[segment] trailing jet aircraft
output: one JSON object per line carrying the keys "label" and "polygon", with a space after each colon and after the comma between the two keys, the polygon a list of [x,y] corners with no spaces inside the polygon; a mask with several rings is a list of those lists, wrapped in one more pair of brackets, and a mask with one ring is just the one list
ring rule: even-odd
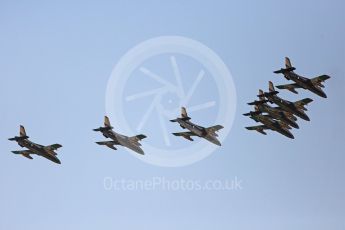
{"label": "trailing jet aircraft", "polygon": [[33,159],[31,155],[34,154],[44,157],[58,164],[61,164],[60,160],[56,157],[57,153],[53,151],[58,149],[62,147],[62,145],[58,144],[56,144],[45,146],[31,142],[26,134],[25,128],[21,125],[20,128],[20,135],[13,138],[9,138],[10,141],[16,141],[20,147],[25,147],[29,150],[16,151],[12,151],[12,153],[16,154],[20,154],[25,157],[29,159]]}
{"label": "trailing jet aircraft", "polygon": [[118,150],[117,149],[114,145],[121,145],[130,149],[140,154],[144,155],[144,151],[140,148],[141,144],[138,142],[145,138],[146,138],[146,136],[142,134],[130,137],[117,133],[112,130],[113,128],[110,123],[109,119],[106,115],[104,118],[104,127],[100,127],[96,129],[92,129],[95,131],[100,131],[103,135],[104,137],[113,139],[111,141],[107,141],[95,142],[100,145],[104,145],[114,150]]}
{"label": "trailing jet aircraft", "polygon": [[263,130],[270,129],[279,133],[289,138],[294,139],[294,137],[292,133],[288,130],[292,128],[291,127],[282,122],[275,120],[273,120],[270,116],[258,114],[254,112],[250,112],[250,118],[251,118],[257,122],[261,122],[263,125],[254,126],[248,127],[245,128],[249,130],[254,130],[260,133],[266,135],[267,133]]}
{"label": "trailing jet aircraft", "polygon": [[181,107],[181,118],[170,120],[172,122],[178,122],[183,129],[187,129],[190,131],[186,132],[173,133],[173,135],[178,136],[180,136],[188,140],[193,141],[192,136],[197,136],[205,139],[213,143],[214,144],[221,146],[220,142],[217,138],[218,134],[215,133],[224,127],[220,125],[217,125],[206,128],[195,124],[190,121],[191,119],[188,115],[185,107]]}
{"label": "trailing jet aircraft", "polygon": [[269,83],[269,92],[264,92],[261,90],[258,91],[260,92],[258,96],[260,98],[266,97],[269,102],[277,105],[282,109],[287,112],[291,113],[305,120],[310,121],[309,117],[307,115],[304,111],[308,111],[307,110],[304,106],[308,104],[314,100],[307,98],[295,102],[291,102],[287,100],[285,100],[277,96],[279,92],[274,89],[274,85],[270,80]]}
{"label": "trailing jet aircraft", "polygon": [[[252,113],[261,114],[263,113],[267,113],[269,117],[273,119],[280,120],[280,121],[297,129],[299,128],[298,124],[296,122],[297,119],[294,115],[290,113],[285,111],[278,107],[272,107],[267,104],[268,101],[261,97],[259,101],[255,101],[247,104],[252,105],[254,105],[255,111],[252,111]],[[250,113],[245,113],[244,116],[249,116],[252,114]],[[260,95],[263,92],[259,92]]]}
{"label": "trailing jet aircraft", "polygon": [[291,84],[281,85],[277,86],[278,89],[286,89],[292,92],[297,94],[298,92],[294,89],[302,88],[310,91],[322,97],[327,98],[327,96],[323,91],[321,88],[324,88],[323,82],[330,78],[330,76],[326,75],[322,75],[311,79],[301,76],[295,73],[294,71],[296,68],[291,65],[290,59],[287,56],[285,59],[285,69],[282,68],[279,70],[273,72],[278,74],[282,73],[287,80],[291,80],[295,82],[296,83]]}

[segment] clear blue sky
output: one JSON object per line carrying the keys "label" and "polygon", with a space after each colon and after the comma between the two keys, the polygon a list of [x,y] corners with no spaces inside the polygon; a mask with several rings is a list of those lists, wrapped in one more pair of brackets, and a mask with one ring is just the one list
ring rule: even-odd
{"label": "clear blue sky", "polygon": [[[344,121],[345,63],[345,6],[343,1],[192,1],[113,1],[0,1],[0,115],[1,119],[0,140],[0,229],[139,229],[206,229],[281,230],[296,229],[317,230],[326,229],[343,230],[345,209],[344,150],[345,125]],[[97,146],[94,142],[103,138],[90,130],[101,124],[105,110],[105,90],[112,69],[126,51],[142,41],[161,35],[180,35],[200,41],[218,54],[232,72],[237,92],[237,110],[232,130],[220,149],[204,160],[186,167],[168,168],[153,166],[140,161],[121,148],[116,152]],[[265,136],[247,131],[242,127],[255,123],[240,115],[249,109],[245,102],[253,100],[259,88],[267,89],[268,80],[284,84],[284,79],[274,75],[272,71],[281,67],[285,56],[289,56],[299,73],[309,76],[327,74],[332,77],[326,84],[327,100],[304,91],[297,95],[282,91],[281,96],[294,100],[309,96],[315,100],[308,108],[311,122],[300,121],[300,129],[294,132],[296,139],[290,140],[274,133]],[[106,191],[103,187],[103,179],[106,175],[114,178],[147,179],[158,176],[174,179],[183,178],[197,180],[240,178],[244,182],[242,191],[145,191]],[[43,144],[61,143],[64,147],[58,152],[63,165],[55,165],[38,156],[32,161],[9,152],[20,148],[6,139],[18,134],[18,124],[24,124],[31,139]]]}

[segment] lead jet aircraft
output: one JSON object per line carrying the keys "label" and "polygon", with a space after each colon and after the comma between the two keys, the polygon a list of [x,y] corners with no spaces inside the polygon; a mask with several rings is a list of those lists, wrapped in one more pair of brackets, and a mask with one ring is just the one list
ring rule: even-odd
{"label": "lead jet aircraft", "polygon": [[282,109],[285,111],[295,115],[305,120],[310,121],[310,119],[304,111],[308,111],[307,110],[304,106],[308,104],[314,100],[307,98],[294,102],[290,102],[292,101],[285,100],[277,96],[279,92],[275,90],[273,83],[269,80],[269,92],[263,92],[262,90],[258,91],[260,92],[258,96],[260,98],[266,97],[269,102],[277,105]]}
{"label": "lead jet aircraft", "polygon": [[186,132],[173,133],[173,135],[178,136],[180,136],[188,140],[193,141],[192,136],[197,136],[205,139],[219,146],[221,146],[220,142],[217,138],[218,134],[216,132],[223,128],[223,126],[219,125],[217,125],[206,128],[195,124],[190,121],[191,119],[188,115],[185,107],[181,107],[181,118],[177,118],[169,121],[174,122],[178,122],[183,129],[187,129],[190,131]]}
{"label": "lead jet aircraft", "polygon": [[29,140],[29,136],[26,135],[26,133],[25,129],[21,124],[20,129],[20,135],[13,138],[9,138],[10,141],[16,141],[20,147],[25,147],[29,150],[16,151],[12,151],[12,153],[16,154],[20,154],[25,157],[29,159],[33,159],[31,155],[34,154],[41,156],[58,164],[61,164],[60,160],[56,157],[57,153],[53,151],[58,149],[62,147],[62,145],[58,144],[54,144],[46,146],[41,145],[33,142]]}
{"label": "lead jet aircraft", "polygon": [[291,65],[290,59],[287,56],[285,59],[285,69],[283,68],[273,72],[278,74],[282,73],[287,80],[291,80],[295,82],[296,83],[291,84],[281,85],[277,86],[278,89],[286,89],[292,92],[297,94],[298,92],[294,89],[301,88],[302,88],[310,91],[322,97],[327,98],[327,96],[323,91],[321,88],[324,88],[323,82],[330,78],[330,76],[326,75],[322,75],[314,78],[308,79],[310,78],[303,77],[295,73],[294,71],[296,68]]}
{"label": "lead jet aircraft", "polygon": [[138,142],[145,138],[146,138],[146,136],[142,134],[130,137],[123,135],[120,134],[113,131],[113,127],[111,126],[109,118],[106,115],[104,118],[104,127],[100,127],[96,129],[92,129],[95,131],[100,131],[103,135],[104,137],[113,139],[111,141],[107,141],[95,142],[100,145],[104,145],[114,150],[118,150],[117,149],[114,145],[121,145],[130,149],[140,154],[144,155],[144,151],[140,148],[141,144]]}
{"label": "lead jet aircraft", "polygon": [[267,133],[263,130],[270,129],[279,133],[289,138],[294,139],[294,137],[292,133],[288,130],[292,128],[291,127],[282,122],[275,120],[274,120],[270,117],[266,115],[261,115],[256,113],[250,112],[250,118],[251,118],[257,122],[261,122],[263,125],[254,126],[248,127],[245,128],[249,130],[254,130],[262,134],[267,135]]}
{"label": "lead jet aircraft", "polygon": [[[259,101],[256,101],[248,103],[248,105],[254,105],[255,111],[252,111],[252,113],[260,114],[265,113],[267,113],[269,117],[273,119],[280,120],[280,121],[297,129],[299,128],[298,124],[296,122],[297,118],[292,114],[281,109],[282,108],[276,107],[272,107],[267,104],[268,101],[261,97]],[[245,113],[244,116],[249,116],[252,114],[250,113]],[[259,90],[259,94],[262,94],[262,90],[261,93]]]}

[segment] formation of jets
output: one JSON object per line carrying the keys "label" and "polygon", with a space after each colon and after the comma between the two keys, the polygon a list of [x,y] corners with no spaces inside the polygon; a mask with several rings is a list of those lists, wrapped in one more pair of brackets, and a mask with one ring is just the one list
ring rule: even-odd
{"label": "formation of jets", "polygon": [[[144,155],[144,152],[139,142],[147,136],[143,134],[138,135],[129,137],[118,133],[114,131],[109,119],[106,115],[104,118],[104,126],[92,130],[97,132],[101,132],[104,137],[112,139],[111,140],[95,142],[100,145],[106,146],[114,150],[117,150],[116,145],[120,145],[129,149],[139,154]],[[21,124],[20,129],[19,136],[15,136],[14,138],[9,138],[10,141],[16,141],[19,146],[27,148],[27,150],[15,151],[11,151],[15,154],[19,154],[29,159],[33,159],[31,155],[35,154],[46,158],[57,164],[61,164],[60,160],[57,157],[57,153],[54,151],[63,146],[59,144],[44,146],[30,141],[28,136],[27,136],[24,128]],[[203,138],[215,144],[220,146],[221,144],[217,137],[216,132],[224,127],[220,125],[213,126],[206,128],[195,124],[190,121],[191,119],[187,114],[186,109],[182,106],[181,118],[177,118],[170,121],[174,122],[178,122],[183,129],[188,129],[188,132],[174,133],[172,134],[176,136],[181,136],[193,142],[191,136],[195,136]]]}
{"label": "formation of jets", "polygon": [[[273,83],[269,80],[269,89],[267,93],[259,89],[258,99],[247,104],[254,106],[254,110],[242,115],[248,116],[255,121],[261,123],[261,125],[246,127],[249,130],[254,130],[262,134],[266,135],[265,129],[275,131],[289,138],[293,139],[294,137],[290,130],[293,128],[299,129],[296,116],[308,122],[311,118],[304,112],[308,110],[304,107],[313,101],[311,98],[305,98],[301,100],[293,102],[289,101],[278,96],[279,92],[275,90]],[[288,80],[294,81],[294,84],[278,85],[277,89],[285,89],[297,94],[296,89],[302,88],[310,91],[323,98],[328,98],[322,89],[324,87],[323,82],[330,78],[328,75],[323,75],[310,79],[299,75],[294,72],[296,68],[292,66],[290,60],[286,56],[285,61],[285,68],[275,71],[276,74],[282,74]],[[111,140],[95,142],[99,145],[106,146],[114,150],[118,150],[115,146],[121,145],[139,154],[144,155],[144,151],[141,147],[140,141],[148,137],[143,134],[132,136],[125,136],[114,131],[109,119],[106,115],[104,118],[104,126],[92,130],[97,132],[101,132],[104,137]],[[181,117],[169,121],[176,122],[183,128],[189,131],[183,132],[172,133],[173,135],[182,137],[190,141],[194,141],[192,137],[200,137],[216,145],[221,146],[217,132],[224,127],[220,125],[208,127],[203,127],[192,122],[188,115],[185,107],[181,107]],[[21,155],[29,159],[33,159],[32,155],[39,155],[56,163],[61,164],[55,151],[63,146],[59,144],[54,144],[46,146],[32,142],[26,134],[25,128],[21,124],[19,135],[8,139],[11,141],[16,141],[20,147],[27,148],[26,150],[12,151],[15,154]],[[268,104],[269,103],[277,105],[273,107]]]}
{"label": "formation of jets", "polygon": [[[305,98],[301,100],[294,102],[289,101],[278,96],[279,92],[275,90],[273,83],[269,81],[269,92],[263,92],[260,88],[258,96],[259,100],[247,104],[254,106],[254,110],[242,115],[249,117],[257,122],[263,123],[262,125],[246,127],[249,130],[254,130],[262,134],[266,135],[265,130],[269,129],[277,132],[289,138],[294,139],[293,135],[289,130],[293,128],[299,129],[296,116],[306,121],[310,121],[310,117],[304,112],[308,110],[304,107],[313,101],[311,98]],[[310,91],[323,98],[327,98],[327,96],[321,88],[324,88],[323,82],[330,78],[328,75],[323,75],[310,79],[299,75],[294,72],[297,69],[291,65],[290,59],[286,56],[285,61],[285,67],[273,72],[279,74],[281,73],[286,79],[294,81],[296,83],[276,86],[279,89],[286,89],[297,94],[296,89],[302,88]],[[278,106],[272,107],[266,103],[269,102]]]}

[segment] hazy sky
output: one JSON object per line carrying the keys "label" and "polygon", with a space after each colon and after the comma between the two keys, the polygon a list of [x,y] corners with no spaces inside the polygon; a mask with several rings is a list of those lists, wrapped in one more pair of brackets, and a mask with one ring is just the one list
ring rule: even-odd
{"label": "hazy sky", "polygon": [[[345,5],[343,1],[202,1],[132,1],[0,1],[0,97],[1,113],[0,146],[1,150],[0,197],[0,229],[153,229],[259,229],[272,230],[305,229],[316,230],[327,229],[342,230],[345,226],[344,138],[345,134],[344,111],[345,73]],[[231,71],[237,92],[236,115],[231,131],[219,149],[203,160],[185,167],[169,168],[155,166],[142,162],[120,147],[116,152],[93,143],[105,138],[91,130],[102,124],[105,113],[105,95],[108,80],[115,65],[127,51],[142,41],[163,35],[179,35],[199,41],[217,53]],[[288,82],[271,71],[283,67],[284,56],[289,56],[298,73],[311,77],[326,73],[332,77],[324,84],[328,98],[324,99],[303,90],[297,95],[281,91],[281,96],[293,101],[310,96],[314,101],[307,107],[311,122],[299,120],[300,130],[294,130],[295,141],[272,132],[265,136],[243,129],[256,123],[241,115],[251,109],[246,103],[255,99],[258,89],[267,89],[269,79],[278,84]],[[105,177],[116,179],[149,180],[156,177],[177,180],[183,179],[196,181],[241,179],[243,188],[235,191],[127,191],[105,190],[103,183]],[[25,125],[27,133],[33,141],[43,144],[60,143],[64,146],[58,151],[62,164],[56,165],[38,156],[32,161],[10,153],[21,148],[6,139],[18,134],[20,124]],[[202,84],[200,98],[217,97],[213,84]],[[213,120],[199,114],[194,119],[205,125],[212,125]],[[191,69],[182,80],[187,84],[197,75]],[[161,129],[157,121],[143,131],[150,132]],[[191,144],[185,140],[170,138],[178,145]],[[142,85],[132,83],[133,92],[142,90]],[[170,124],[169,132],[182,130],[175,124]],[[139,109],[130,111],[133,116],[143,114]],[[168,71],[163,64],[156,71]]]}

